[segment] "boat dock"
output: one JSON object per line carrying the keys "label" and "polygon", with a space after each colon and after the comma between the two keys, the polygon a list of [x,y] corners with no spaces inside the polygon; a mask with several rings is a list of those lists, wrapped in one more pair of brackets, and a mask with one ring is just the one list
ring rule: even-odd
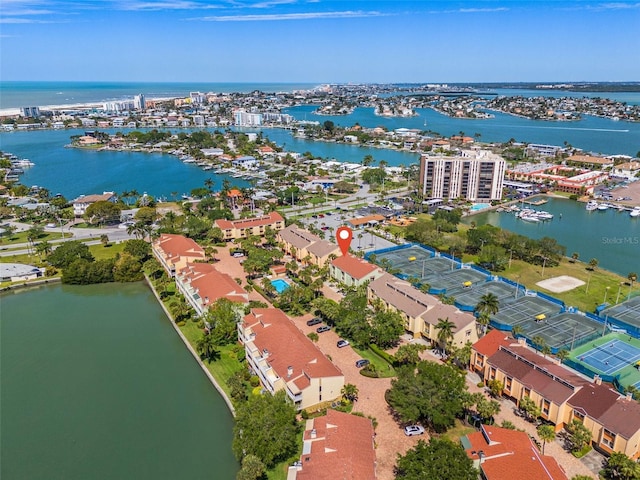
{"label": "boat dock", "polygon": [[529,204],[527,205],[539,206],[547,203],[548,201],[548,199],[544,198],[539,198],[535,200],[525,200],[521,203]]}

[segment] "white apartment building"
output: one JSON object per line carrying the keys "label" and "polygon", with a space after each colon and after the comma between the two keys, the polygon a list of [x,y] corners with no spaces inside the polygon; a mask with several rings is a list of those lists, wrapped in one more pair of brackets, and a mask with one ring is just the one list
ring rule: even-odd
{"label": "white apartment building", "polygon": [[258,126],[262,125],[262,114],[258,113],[251,113],[244,110],[236,110],[234,113],[234,122],[236,126]]}
{"label": "white apartment building", "polygon": [[423,154],[420,161],[420,182],[423,194],[426,198],[463,199],[471,201],[483,201],[498,200],[502,199],[503,182],[505,173],[506,163],[502,157],[485,150],[464,150],[455,156],[434,156]]}

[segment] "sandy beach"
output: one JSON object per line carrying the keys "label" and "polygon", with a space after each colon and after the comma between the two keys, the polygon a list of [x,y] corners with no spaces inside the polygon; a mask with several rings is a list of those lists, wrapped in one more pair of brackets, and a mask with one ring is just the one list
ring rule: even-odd
{"label": "sandy beach", "polygon": [[[66,104],[46,105],[38,106],[41,111],[72,110],[86,110],[98,108],[102,108],[106,102],[111,101],[110,99],[98,102]],[[20,115],[20,108],[7,108],[3,109],[0,109],[0,117],[7,117]],[[146,100],[149,102],[156,102],[169,101],[174,99],[177,97],[163,97],[159,98],[150,98]],[[33,106],[25,104],[24,106]],[[120,100],[126,100],[125,98]]]}

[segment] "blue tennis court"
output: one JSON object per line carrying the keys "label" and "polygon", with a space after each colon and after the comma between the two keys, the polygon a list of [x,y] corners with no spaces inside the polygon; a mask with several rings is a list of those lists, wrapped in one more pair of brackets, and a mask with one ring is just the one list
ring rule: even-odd
{"label": "blue tennis court", "polygon": [[582,362],[591,366],[605,374],[611,374],[628,366],[636,363],[640,358],[640,349],[632,345],[614,339],[602,345],[594,347],[581,355],[578,359]]}

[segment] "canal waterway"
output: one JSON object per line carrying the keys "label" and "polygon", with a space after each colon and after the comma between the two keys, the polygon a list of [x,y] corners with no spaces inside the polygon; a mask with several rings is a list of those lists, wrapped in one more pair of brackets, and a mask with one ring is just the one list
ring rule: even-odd
{"label": "canal waterway", "polygon": [[530,223],[519,219],[512,213],[485,212],[466,217],[463,221],[468,224],[473,221],[478,225],[489,224],[535,239],[546,237],[554,238],[567,249],[567,256],[571,256],[574,252],[578,252],[580,261],[587,262],[593,258],[598,259],[600,268],[606,269],[626,277],[629,272],[640,272],[640,218],[630,217],[628,212],[619,212],[615,209],[586,211],[584,203],[564,199],[550,198],[546,204],[530,208],[548,211],[554,215],[553,220],[535,223]]}
{"label": "canal waterway", "polygon": [[238,466],[231,449],[233,419],[225,404],[173,330],[162,310],[145,283],[81,286],[49,286],[2,295],[1,336],[1,464],[0,477],[8,479],[51,480],[134,478],[140,480],[215,478],[225,480],[235,478]]}

